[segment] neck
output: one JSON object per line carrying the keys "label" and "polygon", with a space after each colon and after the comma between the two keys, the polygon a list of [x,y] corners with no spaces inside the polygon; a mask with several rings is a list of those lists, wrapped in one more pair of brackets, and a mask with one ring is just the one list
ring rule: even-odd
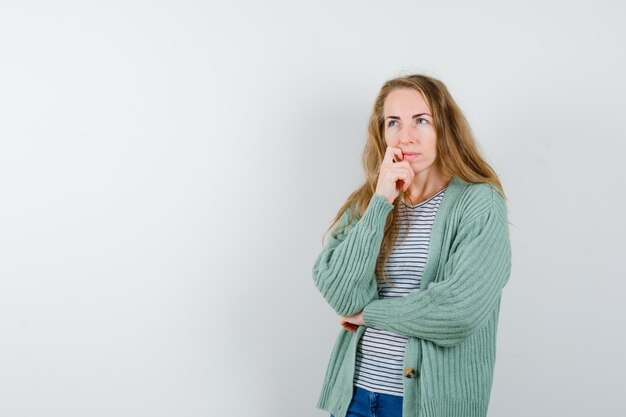
{"label": "neck", "polygon": [[417,204],[428,199],[447,186],[452,176],[445,176],[436,170],[427,170],[429,171],[417,173],[412,183],[404,193],[404,200],[413,205]]}

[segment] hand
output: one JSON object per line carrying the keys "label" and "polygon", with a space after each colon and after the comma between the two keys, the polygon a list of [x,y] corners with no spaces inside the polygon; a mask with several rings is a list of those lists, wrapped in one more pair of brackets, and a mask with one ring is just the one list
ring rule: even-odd
{"label": "hand", "polygon": [[355,332],[358,328],[358,326],[365,325],[363,318],[363,311],[349,316],[340,316],[339,321],[340,325],[350,332]]}
{"label": "hand", "polygon": [[398,147],[387,146],[383,161],[380,168],[378,180],[375,193],[383,196],[392,204],[399,194],[401,189],[405,192],[413,181],[415,174],[409,162],[403,159],[403,155],[402,150]]}

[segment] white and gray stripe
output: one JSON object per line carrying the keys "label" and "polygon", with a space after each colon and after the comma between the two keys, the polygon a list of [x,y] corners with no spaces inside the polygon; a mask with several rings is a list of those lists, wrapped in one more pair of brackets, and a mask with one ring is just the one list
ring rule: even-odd
{"label": "white and gray stripe", "polygon": [[[399,234],[395,245],[385,265],[385,270],[389,283],[379,283],[378,290],[380,299],[406,296],[411,292],[419,290],[421,279],[427,259],[432,228],[436,212],[447,188],[445,188],[422,203],[411,206],[401,202],[394,226],[399,228]],[[356,358],[354,385],[375,392],[403,396],[403,360],[407,337],[385,330],[368,327],[359,341]],[[402,241],[410,219],[411,222],[407,237]],[[382,255],[377,261],[382,263]]]}

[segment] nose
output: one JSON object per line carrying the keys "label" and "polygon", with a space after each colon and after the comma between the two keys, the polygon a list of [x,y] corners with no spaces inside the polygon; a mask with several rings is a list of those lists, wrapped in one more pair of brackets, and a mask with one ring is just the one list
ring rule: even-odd
{"label": "nose", "polygon": [[403,126],[400,132],[400,143],[404,144],[413,143],[416,141],[416,134],[414,130],[410,124],[405,125],[407,126]]}

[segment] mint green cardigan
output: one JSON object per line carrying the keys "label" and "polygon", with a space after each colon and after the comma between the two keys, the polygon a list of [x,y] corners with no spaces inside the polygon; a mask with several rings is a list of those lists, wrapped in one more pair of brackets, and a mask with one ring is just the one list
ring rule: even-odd
{"label": "mint green cardigan", "polygon": [[[427,261],[421,282],[421,290],[399,298],[378,300],[375,268],[382,241],[386,219],[393,206],[382,195],[373,195],[362,217],[352,220],[348,209],[341,216],[338,227],[333,230],[313,266],[313,279],[320,292],[338,315],[349,315],[363,311],[365,326],[383,329],[409,336],[405,352],[403,417],[483,417],[487,414],[496,355],[496,337],[501,293],[510,276],[511,258],[506,202],[497,190],[488,183],[468,183],[455,176],[450,182],[435,216]],[[357,344],[366,327],[360,326],[354,334],[341,328],[333,348],[317,406],[337,417],[345,417],[352,395]]]}

